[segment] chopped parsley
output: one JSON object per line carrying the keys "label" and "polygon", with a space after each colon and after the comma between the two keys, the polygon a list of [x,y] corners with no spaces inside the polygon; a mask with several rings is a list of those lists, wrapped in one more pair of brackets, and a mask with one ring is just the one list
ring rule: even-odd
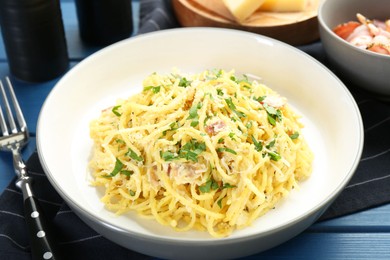
{"label": "chopped parsley", "polygon": [[187,80],[185,77],[181,77],[179,82],[178,86],[186,88],[186,87],[190,86],[191,82],[192,81]]}
{"label": "chopped parsley", "polygon": [[116,160],[114,168],[110,174],[106,176],[102,176],[105,177],[113,177],[117,175],[119,173],[123,174],[127,176],[129,176],[134,173],[133,172],[128,170],[124,170],[124,165],[117,157]]}
{"label": "chopped parsley", "polygon": [[146,91],[151,90],[154,94],[155,92],[155,94],[160,92],[161,86],[146,86],[148,87],[144,87],[143,91]]}
{"label": "chopped parsley", "polygon": [[229,108],[240,118],[246,117],[247,116],[243,113],[239,111],[238,111],[231,98],[230,96],[229,98],[225,99],[225,101]]}
{"label": "chopped parsley", "polygon": [[297,132],[295,132],[289,136],[292,140],[297,139],[299,136],[299,132],[295,131]]}
{"label": "chopped parsley", "polygon": [[237,187],[237,186],[229,184],[230,183],[224,183],[223,186],[219,187],[222,189],[230,188],[234,188]]}
{"label": "chopped parsley", "polygon": [[197,158],[199,154],[206,150],[206,144],[203,142],[197,142],[199,141],[192,139],[194,140],[192,140],[184,145],[179,151],[179,157],[181,158],[185,158],[186,160],[190,160],[196,162],[198,161]]}
{"label": "chopped parsley", "polygon": [[251,136],[251,140],[252,138],[253,143],[255,146],[256,151],[260,151],[264,148],[263,147],[262,143],[258,142],[252,134]]}
{"label": "chopped parsley", "polygon": [[224,95],[224,93],[222,89],[216,89],[217,93],[217,95],[222,96]]}
{"label": "chopped parsley", "polygon": [[118,174],[122,169],[124,165],[118,158],[116,158],[116,162],[113,170],[110,174],[110,176],[114,176]]}
{"label": "chopped parsley", "polygon": [[125,170],[121,170],[120,173],[126,176],[130,177],[134,172],[133,171]]}
{"label": "chopped parsley", "polygon": [[204,185],[200,186],[199,185],[199,190],[203,193],[207,193],[213,190],[217,190],[219,187],[218,183],[214,180],[213,179],[209,179]]}
{"label": "chopped parsley", "polygon": [[199,185],[199,189],[202,193],[206,193],[211,192],[211,191],[221,189],[219,190],[230,188],[237,188],[235,187],[237,186],[226,183],[221,186],[215,180],[211,178],[206,182],[206,183],[200,186]]}
{"label": "chopped parsley", "polygon": [[221,208],[222,208],[222,198],[217,201],[217,205]]}
{"label": "chopped parsley", "polygon": [[192,120],[191,125],[192,127],[196,127],[199,123],[198,110],[199,109],[202,107],[202,103],[200,102],[197,104],[192,106],[189,111],[189,117],[186,119],[190,119]]}
{"label": "chopped parsley", "polygon": [[217,152],[227,152],[231,153],[235,155],[238,153],[232,149],[225,147],[219,147],[221,148],[217,148]]}
{"label": "chopped parsley", "polygon": [[161,158],[165,161],[171,161],[175,159],[178,159],[178,156],[176,154],[169,151],[164,151],[166,152],[160,152],[160,154]]}
{"label": "chopped parsley", "polygon": [[276,143],[276,139],[274,139],[265,147],[269,149],[273,147],[274,147],[275,143]]}
{"label": "chopped parsley", "polygon": [[164,137],[165,136],[168,130],[169,131],[174,131],[180,128],[180,126],[178,122],[173,122],[169,125],[170,127],[170,128],[166,130],[165,129],[162,133]]}
{"label": "chopped parsley", "polygon": [[141,162],[145,159],[141,158],[143,157],[139,155],[132,150],[133,149],[128,148],[128,150],[125,155],[128,156],[133,159],[137,161]]}
{"label": "chopped parsley", "polygon": [[230,132],[228,136],[234,141],[236,140],[234,136],[235,136],[235,133],[231,132],[231,134]]}
{"label": "chopped parsley", "polygon": [[282,119],[282,114],[280,110],[266,104],[263,104],[263,106],[265,109],[267,113],[267,117],[270,124],[274,126],[275,126],[277,121],[279,121],[279,123]]}
{"label": "chopped parsley", "polygon": [[253,97],[254,100],[260,102],[261,102],[267,97],[265,96],[260,96],[258,97]]}
{"label": "chopped parsley", "polygon": [[281,159],[281,155],[280,155],[276,152],[268,152],[268,156],[269,155],[271,160],[275,161],[279,161]]}
{"label": "chopped parsley", "polygon": [[117,139],[114,141],[118,144],[125,144],[125,141],[121,139]]}
{"label": "chopped parsley", "polygon": [[120,117],[121,115],[122,114],[118,112],[118,109],[122,106],[120,105],[116,105],[118,106],[114,106],[112,109],[112,111],[116,116]]}
{"label": "chopped parsley", "polygon": [[169,151],[161,152],[160,154],[163,160],[168,161],[170,161],[180,159],[185,159],[188,161],[198,162],[198,157],[202,152],[206,150],[206,144],[203,142],[198,142],[198,141],[194,139],[189,142],[185,144],[180,148],[178,153],[177,154]]}

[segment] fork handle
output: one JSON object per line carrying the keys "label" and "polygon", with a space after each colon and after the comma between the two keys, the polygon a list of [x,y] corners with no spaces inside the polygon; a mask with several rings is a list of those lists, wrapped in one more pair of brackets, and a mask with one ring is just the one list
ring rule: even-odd
{"label": "fork handle", "polygon": [[32,194],[32,189],[31,189],[29,181],[26,181],[23,186],[24,203],[25,217],[27,225],[29,230],[30,236],[30,240],[32,255],[32,259],[60,259],[56,249],[53,238],[51,228],[50,230],[49,225],[37,198]]}

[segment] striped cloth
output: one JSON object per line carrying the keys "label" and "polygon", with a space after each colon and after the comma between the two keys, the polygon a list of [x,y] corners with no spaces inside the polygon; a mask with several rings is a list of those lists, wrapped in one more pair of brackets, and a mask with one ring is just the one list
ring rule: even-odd
{"label": "striped cloth", "polygon": [[[390,108],[389,104],[379,101],[351,85],[347,84],[356,100],[361,111],[365,128],[365,144],[362,158],[356,173],[346,188],[320,220],[329,219],[384,204],[390,202],[390,194],[387,189],[390,185],[390,137],[387,133],[387,129],[390,129]],[[35,179],[35,192],[47,216],[55,229],[57,242],[66,259],[152,259],[150,257],[128,250],[109,241],[83,223],[64,202],[49,183],[39,163],[37,152],[30,157],[27,163],[31,173]],[[29,240],[23,212],[22,195],[12,181],[0,197],[0,253],[1,259],[31,259]],[[139,33],[143,33],[175,27],[177,23],[173,16],[169,0],[141,0],[140,21]],[[326,57],[320,42],[298,47],[326,65],[327,63]],[[335,147],[343,144],[334,144]]]}

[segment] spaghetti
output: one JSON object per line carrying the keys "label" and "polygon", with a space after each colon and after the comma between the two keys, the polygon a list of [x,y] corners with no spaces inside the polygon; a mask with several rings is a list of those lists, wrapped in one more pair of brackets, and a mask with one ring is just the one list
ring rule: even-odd
{"label": "spaghetti", "polygon": [[269,88],[244,76],[240,79],[235,76],[234,71],[208,70],[195,75],[184,75],[174,72],[167,75],[152,74],[143,81],[143,91],[125,100],[118,100],[115,106],[102,111],[101,116],[90,123],[90,135],[94,142],[93,158],[90,163],[94,178],[93,185],[106,187],[102,201],[108,209],[120,214],[133,210],[145,217],[154,219],[179,231],[184,231],[192,229],[207,230],[213,237],[225,237],[230,235],[234,230],[249,226],[253,221],[271,209],[301,181],[310,176],[313,157],[312,153],[301,134],[302,125],[299,121],[299,116],[291,110],[286,100]]}

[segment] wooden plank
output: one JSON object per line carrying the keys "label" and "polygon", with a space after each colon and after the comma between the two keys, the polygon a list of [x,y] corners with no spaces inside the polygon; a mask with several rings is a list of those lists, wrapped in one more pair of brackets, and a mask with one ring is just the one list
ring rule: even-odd
{"label": "wooden plank", "polygon": [[349,215],[341,217],[331,220],[321,222],[313,225],[310,229],[311,232],[321,232],[325,231],[332,232],[390,232],[390,204],[387,204],[374,208]]}
{"label": "wooden plank", "polygon": [[249,259],[307,259],[326,260],[330,259],[334,260],[339,259],[355,259],[389,259],[390,253],[390,233],[309,233],[305,232],[298,236],[277,247],[256,255],[246,258]]}

